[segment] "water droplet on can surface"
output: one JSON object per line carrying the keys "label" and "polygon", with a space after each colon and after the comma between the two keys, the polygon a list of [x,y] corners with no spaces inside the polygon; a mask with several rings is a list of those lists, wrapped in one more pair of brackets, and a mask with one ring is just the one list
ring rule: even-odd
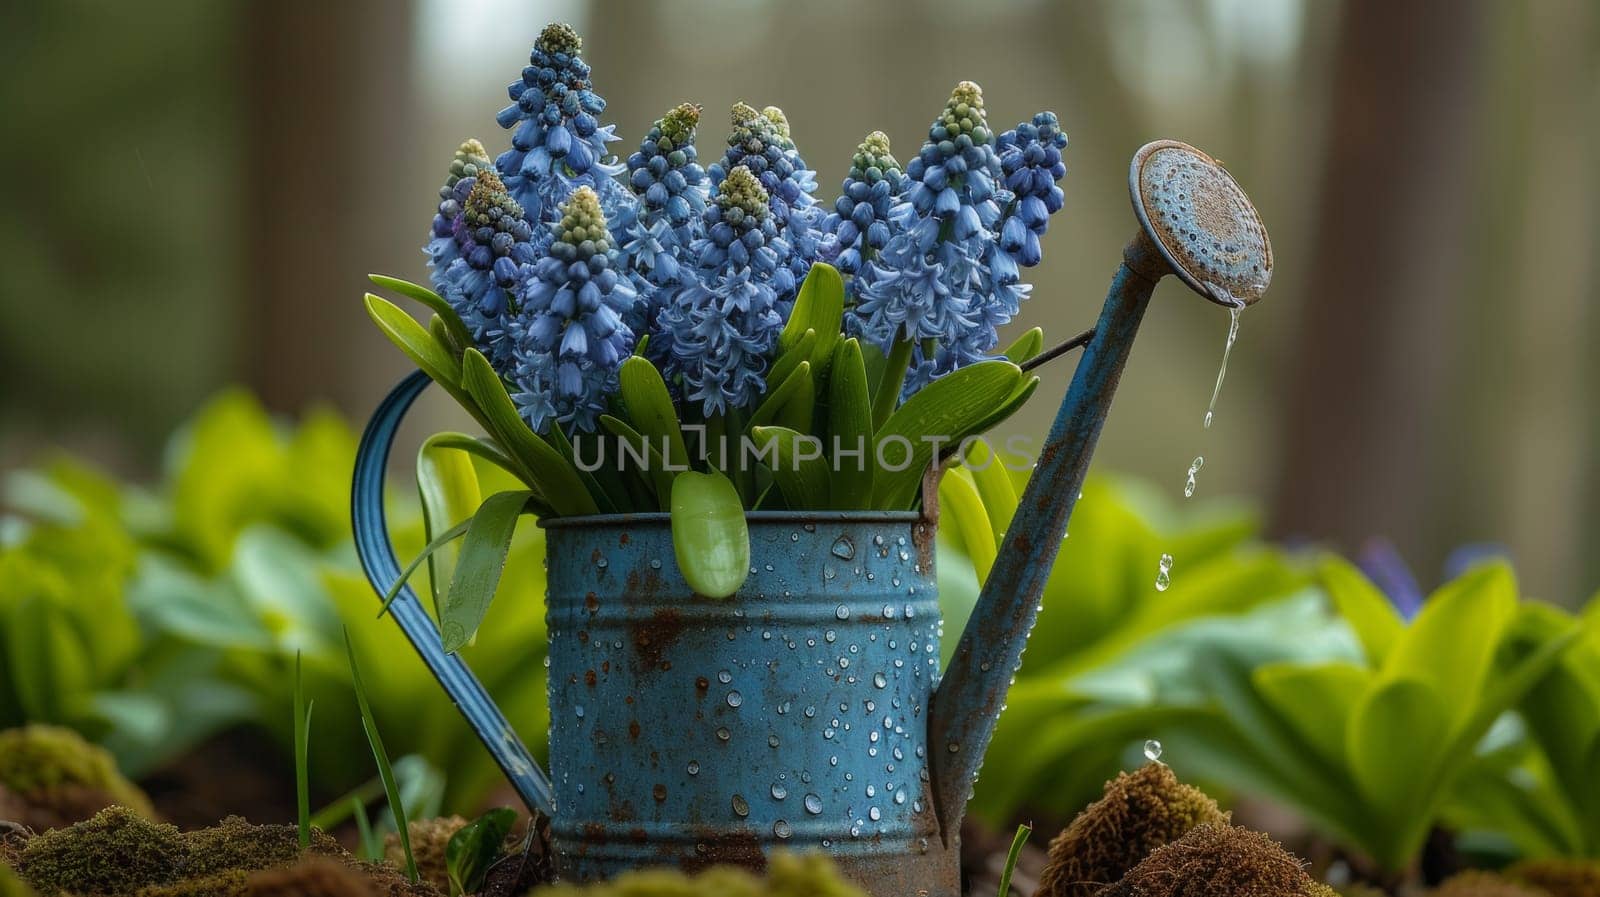
{"label": "water droplet on can surface", "polygon": [[742,696],[740,692],[736,691],[730,691],[726,697],[726,703],[731,707],[739,707],[742,703]]}
{"label": "water droplet on can surface", "polygon": [[726,742],[731,739],[731,731],[726,727],[719,727],[716,731],[716,735],[719,740]]}
{"label": "water droplet on can surface", "polygon": [[718,672],[717,677],[719,681],[724,684],[730,683],[732,676],[729,670],[724,669]]}
{"label": "water droplet on can surface", "polygon": [[700,764],[696,761],[690,761],[686,768],[689,775],[694,776],[700,772]]}
{"label": "water droplet on can surface", "polygon": [[838,558],[845,560],[850,560],[854,558],[855,554],[855,546],[848,536],[841,536],[832,544],[831,553]]}
{"label": "water droplet on can surface", "polygon": [[732,809],[735,814],[742,818],[748,816],[750,809],[749,804],[743,796],[738,794],[734,794],[731,799]]}
{"label": "water droplet on can surface", "polygon": [[876,688],[882,689],[886,687],[887,683],[887,676],[882,672],[876,672],[873,677],[873,683]]}
{"label": "water droplet on can surface", "polygon": [[849,608],[845,604],[840,604],[836,607],[835,614],[836,618],[840,620],[845,620],[849,618],[850,614]]}
{"label": "water droplet on can surface", "polygon": [[774,783],[771,787],[770,791],[772,796],[775,800],[784,800],[787,796],[787,788],[780,783]]}
{"label": "water droplet on can surface", "polygon": [[1187,472],[1184,490],[1185,499],[1193,496],[1196,488],[1196,476],[1204,464],[1204,458],[1198,455],[1191,464]]}
{"label": "water droplet on can surface", "polygon": [[780,839],[788,839],[792,834],[792,830],[789,824],[785,820],[779,819],[774,822],[773,827],[774,835]]}
{"label": "water droplet on can surface", "polygon": [[1171,583],[1170,575],[1173,564],[1172,555],[1163,553],[1160,558],[1158,564],[1158,572],[1155,581],[1155,587],[1157,591],[1166,591]]}
{"label": "water droplet on can surface", "polygon": [[814,793],[809,793],[804,796],[803,803],[806,812],[812,815],[820,815],[823,810],[823,805],[820,796]]}
{"label": "water droplet on can surface", "polygon": [[1163,751],[1162,743],[1158,740],[1150,739],[1144,742],[1143,749],[1144,756],[1150,761],[1155,762],[1159,761]]}

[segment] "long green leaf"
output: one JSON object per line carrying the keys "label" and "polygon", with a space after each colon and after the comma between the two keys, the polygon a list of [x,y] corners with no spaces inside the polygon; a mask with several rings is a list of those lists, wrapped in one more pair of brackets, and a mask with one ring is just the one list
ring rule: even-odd
{"label": "long green leaf", "polygon": [[302,849],[309,847],[311,839],[308,760],[309,756],[309,728],[315,702],[306,702],[301,669],[301,653],[297,650],[295,664],[294,705],[294,743],[297,807],[299,843]]}
{"label": "long green leaf", "polygon": [[600,513],[608,514],[617,513],[627,505],[627,496],[619,478],[612,475],[615,471],[602,464],[592,471],[586,470],[581,466],[574,447],[559,424],[552,424],[543,438],[570,464],[587,491],[595,501]]}
{"label": "long green leaf", "polygon": [[[774,389],[769,391],[751,415],[748,422],[749,432],[753,432],[755,428],[773,425],[785,407],[791,402],[802,401],[808,389],[812,389],[811,376],[811,366],[809,361],[802,361],[796,366],[795,370]],[[730,447],[730,452],[736,451],[737,447]]]}
{"label": "long green leaf", "polygon": [[[618,463],[625,462],[624,470],[647,484],[661,511],[670,511],[672,483],[675,472],[667,469],[665,461],[657,447],[652,445],[626,422],[613,416],[602,414],[599,419],[601,427],[609,433],[637,449],[634,454],[624,454]],[[640,470],[641,463],[634,455],[644,459]],[[619,445],[618,452],[623,451]]]}
{"label": "long green leaf", "polygon": [[970,472],[959,466],[944,471],[939,484],[939,495],[941,523],[951,527],[960,538],[974,569],[980,584],[986,580],[996,560],[998,542],[988,522],[989,518]]}
{"label": "long green leaf", "polygon": [[1009,897],[1012,877],[1021,851],[1032,832],[1032,826],[1024,823],[1019,825],[1015,833],[1000,880],[998,890],[998,897]]}
{"label": "long green leaf", "polygon": [[471,520],[466,531],[456,567],[440,615],[440,629],[444,650],[452,653],[464,646],[477,630],[493,599],[504,567],[517,521],[526,506],[528,493],[520,491],[498,493],[486,499]]}
{"label": "long green leaf", "polygon": [[874,507],[880,510],[903,510],[911,507],[916,499],[922,475],[933,458],[933,444],[923,437],[933,436],[948,440],[958,440],[976,424],[991,416],[995,408],[1012,395],[1022,378],[1021,369],[1007,361],[984,361],[955,371],[934,381],[913,394],[876,433],[875,440],[880,458],[874,481]]}
{"label": "long green leaf", "polygon": [[829,467],[820,444],[815,445],[816,454],[801,449],[813,438],[792,429],[774,426],[755,428],[753,434],[756,444],[764,451],[770,445],[773,455],[770,466],[774,479],[785,498],[790,509],[799,510],[828,510],[830,503],[829,480]]}
{"label": "long green leaf", "polygon": [[[874,476],[874,462],[871,398],[861,346],[856,338],[838,342],[829,380],[828,430],[834,443],[841,451],[833,458],[830,500],[833,509],[848,510],[871,508]],[[861,451],[860,456],[846,459],[843,453]]]}
{"label": "long green leaf", "polygon": [[1322,564],[1319,571],[1322,586],[1342,618],[1348,623],[1359,639],[1371,665],[1380,668],[1404,629],[1404,624],[1389,600],[1352,565],[1338,557],[1330,556]]}
{"label": "long green leaf", "polygon": [[432,378],[448,389],[452,389],[461,382],[461,363],[414,318],[399,307],[369,292],[365,297],[365,303],[369,316],[384,334],[414,363]]}
{"label": "long green leaf", "polygon": [[961,467],[970,473],[987,515],[996,545],[1001,543],[1018,507],[1019,499],[1010,476],[997,452],[984,440],[974,440]]}
{"label": "long green leaf", "polygon": [[1037,355],[1042,351],[1044,344],[1044,334],[1042,329],[1037,326],[1027,331],[1004,350],[1003,355],[1011,362],[1019,365]]}
{"label": "long green leaf", "polygon": [[[383,596],[378,617],[384,616],[403,587],[421,566],[432,554],[466,533],[471,522],[470,518],[458,523],[434,537],[415,558],[413,558],[401,572],[400,576],[390,585]],[[436,613],[443,608],[436,607]]]}
{"label": "long green leaf", "polygon": [[460,346],[464,348],[473,344],[470,334],[455,309],[439,295],[428,288],[403,280],[385,275],[369,274],[369,280],[379,287],[390,289],[426,306],[439,316],[450,331],[453,339]]}
{"label": "long green leaf", "polygon": [[789,319],[779,337],[780,351],[788,349],[800,340],[801,335],[808,329],[816,332],[816,339],[810,357],[817,379],[825,379],[836,343],[840,335],[845,296],[843,280],[838,271],[829,264],[814,263],[798,292]]}
{"label": "long green leaf", "polygon": [[718,599],[730,597],[742,586],[749,573],[750,547],[742,501],[732,482],[720,473],[689,472],[679,473],[672,482],[671,526],[675,556],[685,580],[697,594]]}
{"label": "long green leaf", "polygon": [[573,466],[555,449],[534,434],[518,414],[498,375],[485,357],[474,348],[465,353],[463,364],[463,385],[483,413],[495,439],[524,468],[557,515],[562,516],[590,515],[598,513],[598,507]]}
{"label": "long green leaf", "polygon": [[409,880],[414,883],[420,880],[409,836],[409,828],[402,798],[389,758],[383,744],[359,669],[352,641],[347,628],[344,634],[353,687],[357,698],[363,727],[384,785],[386,795],[405,858],[405,868]]}
{"label": "long green leaf", "polygon": [[636,431],[662,448],[662,454],[675,468],[686,468],[689,463],[689,455],[673,402],[662,376],[651,362],[637,355],[624,360],[619,373],[619,391],[629,422]]}
{"label": "long green leaf", "polygon": [[1429,793],[1430,773],[1441,757],[1451,724],[1451,710],[1444,697],[1427,680],[1408,678],[1387,678],[1368,693],[1354,711],[1347,734],[1346,750],[1351,771],[1369,812],[1367,823],[1372,828],[1376,859],[1390,869],[1405,861],[1417,846],[1410,832],[1424,829],[1433,822],[1426,811],[1438,802]]}
{"label": "long green leaf", "polygon": [[[424,441],[417,454],[416,477],[426,536],[430,542],[442,532],[472,517],[483,500],[476,471],[467,452],[447,445],[454,441],[448,433],[443,441],[438,434]],[[453,573],[458,553],[455,543],[450,542],[427,554],[430,584],[436,615],[441,607],[445,588]]]}
{"label": "long green leaf", "polygon": [[772,365],[766,377],[766,382],[770,384],[782,384],[791,375],[801,362],[809,361],[816,344],[817,337],[815,330],[807,330],[796,344],[780,353]]}

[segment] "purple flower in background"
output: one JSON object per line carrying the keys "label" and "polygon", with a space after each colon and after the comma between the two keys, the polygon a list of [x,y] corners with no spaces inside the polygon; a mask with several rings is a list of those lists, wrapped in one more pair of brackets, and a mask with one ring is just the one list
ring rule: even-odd
{"label": "purple flower in background", "polygon": [[650,355],[687,401],[699,403],[707,417],[750,406],[765,392],[765,375],[783,320],[780,310],[780,284],[792,291],[792,275],[784,261],[791,255],[771,210],[769,195],[748,167],[734,167],[721,182],[704,215],[704,235],[690,247],[696,270],[683,284],[664,292],[660,314],[650,339]]}
{"label": "purple flower in background", "polygon": [[[1426,600],[1426,595],[1412,571],[1392,542],[1385,539],[1375,538],[1366,541],[1356,556],[1357,566],[1388,598],[1398,614],[1408,622],[1416,617]],[[1468,543],[1459,546],[1450,553],[1443,565],[1441,584],[1456,579],[1478,564],[1509,556],[1505,546],[1495,543]]]}
{"label": "purple flower in background", "polygon": [[589,187],[579,187],[563,206],[546,255],[522,269],[518,288],[520,307],[509,319],[508,331],[514,347],[513,383],[521,389],[512,397],[535,432],[544,432],[553,421],[571,425],[576,430],[591,431],[617,387],[617,370],[633,348],[634,335],[623,319],[633,307],[638,294],[622,270],[597,194]]}

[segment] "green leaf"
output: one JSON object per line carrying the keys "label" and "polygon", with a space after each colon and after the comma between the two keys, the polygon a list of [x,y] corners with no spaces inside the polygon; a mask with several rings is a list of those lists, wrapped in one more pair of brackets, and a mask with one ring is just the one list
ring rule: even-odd
{"label": "green leaf", "polygon": [[452,895],[475,894],[482,890],[488,870],[503,852],[504,842],[518,818],[516,811],[508,807],[498,807],[488,811],[457,831],[446,844],[444,857]]}
{"label": "green leaf", "polygon": [[1435,592],[1396,641],[1381,670],[1390,679],[1412,678],[1428,683],[1452,711],[1451,725],[1462,723],[1471,712],[1486,681],[1503,633],[1517,612],[1516,586],[1508,567],[1499,563],[1489,563],[1473,569]]}
{"label": "green leaf", "polygon": [[1371,670],[1347,662],[1334,661],[1326,663],[1307,665],[1290,662],[1266,664],[1255,669],[1252,675],[1253,685],[1267,703],[1298,733],[1302,742],[1309,745],[1331,764],[1345,766],[1345,725],[1375,676]]}
{"label": "green leaf", "polygon": [[1417,844],[1404,843],[1409,816],[1420,818],[1424,827],[1433,821],[1423,810],[1435,804],[1428,793],[1435,762],[1439,759],[1452,720],[1446,699],[1426,680],[1415,678],[1392,678],[1378,684],[1364,696],[1352,715],[1345,748],[1352,776],[1372,814],[1368,821],[1375,831],[1373,840],[1381,845],[1376,859],[1390,868],[1410,855]]}
{"label": "green leaf", "polygon": [[730,597],[742,586],[749,573],[750,548],[748,531],[740,498],[731,481],[721,473],[702,473],[690,471],[678,474],[672,484],[671,528],[676,559],[686,581],[696,594],[718,599]]}
{"label": "green leaf", "polygon": [[810,354],[810,360],[818,379],[824,378],[840,335],[845,296],[843,281],[838,271],[830,265],[818,262],[813,264],[798,292],[788,320],[779,337],[779,351],[786,351],[800,341],[806,329],[816,332],[816,342]]}
{"label": "green leaf", "polygon": [[616,513],[627,506],[627,497],[620,481],[609,474],[608,468],[603,463],[592,471],[583,469],[579,464],[575,449],[564,431],[558,423],[552,423],[542,438],[555,449],[572,467],[588,493],[595,501],[600,513],[607,514]]}
{"label": "green leaf", "polygon": [[555,449],[532,432],[517,412],[498,375],[485,357],[475,349],[468,349],[463,360],[463,385],[482,412],[495,439],[526,472],[524,480],[536,486],[557,516],[574,516],[598,514],[598,507],[573,466]]}
{"label": "green leaf", "polygon": [[766,382],[770,384],[782,384],[802,362],[808,362],[815,347],[817,338],[815,330],[807,330],[793,347],[781,352],[773,363],[766,377]]}
{"label": "green leaf", "polygon": [[873,419],[875,429],[881,429],[886,425],[899,404],[914,345],[909,339],[896,337],[874,380]]}
{"label": "green leaf", "polygon": [[991,413],[959,435],[963,439],[985,433],[1011,417],[1030,399],[1040,384],[1040,376],[1027,374],[1011,393]]}
{"label": "green leaf", "polygon": [[1034,327],[1024,333],[1001,353],[1010,361],[1019,365],[1037,355],[1044,349],[1044,334],[1042,328]]}
{"label": "green leaf", "polygon": [[[452,449],[483,459],[522,481],[525,475],[524,471],[493,442],[486,439],[458,432],[446,431],[433,434],[427,443],[437,450]],[[538,516],[555,516],[543,496],[533,485],[524,483],[529,486],[533,496],[530,500],[530,511]]]}
{"label": "green leaf", "polygon": [[368,293],[365,297],[365,303],[369,316],[384,334],[414,363],[433,379],[452,392],[461,381],[461,363],[419,323],[402,309],[374,294]]}
{"label": "green leaf", "polygon": [[[384,616],[403,587],[426,560],[435,553],[466,533],[471,523],[471,517],[461,521],[435,536],[407,565],[382,596],[382,601],[378,617]],[[435,608],[436,612],[442,616],[443,602],[442,595]]]}
{"label": "green leaf", "polygon": [[663,456],[676,468],[688,468],[689,455],[673,402],[662,376],[652,363],[634,355],[623,362],[619,375],[619,392],[629,421],[635,430],[661,449]]}
{"label": "green leaf", "polygon": [[1021,850],[1031,834],[1033,828],[1027,824],[1020,824],[1016,830],[999,883],[998,892],[998,897],[1009,897],[1011,889],[1011,881]]}
{"label": "green leaf", "polygon": [[526,505],[528,493],[521,491],[496,493],[484,501],[471,520],[465,534],[454,573],[440,613],[440,629],[444,650],[453,653],[463,647],[477,630],[493,599],[504,567],[516,524]]}
{"label": "green leaf", "polygon": [[[453,434],[437,434],[424,441],[418,452],[416,478],[424,522],[425,536],[430,542],[443,532],[473,516],[483,499],[474,465],[465,451],[441,443],[454,443]],[[452,541],[427,554],[430,584],[436,615],[442,604],[445,586],[451,579],[459,551]]]}
{"label": "green leaf", "polygon": [[[383,783],[388,802],[405,858],[405,868],[409,880],[414,883],[420,879],[410,841],[407,819],[401,794],[378,728],[359,669],[354,648],[347,629],[345,633],[345,641],[352,682],[357,699],[363,727]],[[365,816],[364,806],[360,815]]]}
{"label": "green leaf", "polygon": [[[787,419],[792,414],[787,407],[791,404],[806,406],[807,425],[796,429],[809,429],[810,406],[814,403],[814,387],[812,383],[810,361],[801,361],[788,377],[775,389],[769,391],[748,421],[748,431],[753,432],[756,428],[774,425],[780,417]],[[730,452],[738,451],[736,446],[730,446]]]}
{"label": "green leaf", "polygon": [[[873,489],[874,463],[871,399],[861,347],[858,339],[852,338],[837,342],[829,383],[828,431],[840,452],[833,458],[829,503],[834,510],[862,510],[871,508]],[[844,453],[860,449],[860,457],[845,457]]]}
{"label": "green leaf", "polygon": [[[774,478],[791,510],[827,510],[830,504],[829,481],[829,467],[819,440],[788,428],[774,427],[755,427],[753,437],[759,450],[764,454],[770,446],[772,457],[769,464]],[[814,455],[807,449],[808,445],[817,450]]]}
{"label": "green leaf", "polygon": [[1403,622],[1388,599],[1369,582],[1363,574],[1347,561],[1330,555],[1320,567],[1320,581],[1339,613],[1355,632],[1367,655],[1368,663],[1380,668],[1405,627]]}
{"label": "green leaf", "polygon": [[385,275],[369,274],[369,280],[379,287],[390,289],[424,305],[440,317],[450,332],[455,343],[463,348],[473,344],[470,334],[454,308],[444,299],[430,289],[407,281]]}
{"label": "green leaf", "polygon": [[623,420],[603,413],[599,419],[600,427],[636,449],[633,453],[627,453],[618,445],[618,451],[623,453],[618,463],[625,463],[624,469],[647,483],[657,502],[659,510],[670,511],[672,483],[675,472],[669,470],[657,447],[650,445],[646,439]]}
{"label": "green leaf", "polygon": [[294,744],[299,843],[302,849],[309,847],[311,839],[308,762],[309,750],[309,728],[315,702],[306,702],[301,672],[301,654],[297,650],[295,662],[294,701]]}
{"label": "green leaf", "polygon": [[990,526],[984,503],[969,471],[959,466],[944,471],[939,486],[940,518],[943,525],[952,526],[962,543],[973,566],[979,583],[985,582],[996,560],[998,542]]}
{"label": "green leaf", "polygon": [[986,512],[996,545],[1000,544],[1016,512],[1019,500],[1010,476],[999,456],[985,440],[974,440],[960,468],[969,472]]}
{"label": "green leaf", "polygon": [[464,344],[456,342],[456,335],[451,332],[447,323],[437,313],[430,318],[428,324],[428,333],[440,347],[454,358],[458,358],[470,343]]}
{"label": "green leaf", "polygon": [[[985,419],[1014,392],[1022,378],[1021,369],[1007,361],[984,361],[955,371],[930,383],[911,396],[876,433],[875,441],[880,459],[875,477],[873,506],[880,510],[902,510],[912,507],[916,499],[922,475],[933,458],[933,445],[923,437],[930,436],[958,440],[977,423]],[[908,442],[910,447],[909,463],[901,463]]]}

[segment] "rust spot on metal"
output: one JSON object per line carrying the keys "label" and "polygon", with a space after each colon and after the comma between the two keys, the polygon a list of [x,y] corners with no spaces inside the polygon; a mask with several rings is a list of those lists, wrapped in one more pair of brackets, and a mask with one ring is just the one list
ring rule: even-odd
{"label": "rust spot on metal", "polygon": [[595,592],[591,591],[585,595],[584,603],[586,610],[592,615],[598,612],[599,606],[598,596]]}
{"label": "rust spot on metal", "polygon": [[629,721],[628,729],[630,740],[637,741],[641,733],[641,727],[639,721],[635,719]]}
{"label": "rust spot on metal", "polygon": [[589,639],[589,634],[587,630],[581,630],[577,632],[578,641],[581,643],[588,643]]}
{"label": "rust spot on metal", "polygon": [[585,672],[585,682],[588,687],[592,688],[597,685],[597,677],[595,669],[590,669]]}
{"label": "rust spot on metal", "polygon": [[766,855],[762,852],[760,839],[753,832],[733,832],[710,826],[691,827],[704,851],[697,846],[694,855],[679,857],[678,864],[685,872],[697,872],[714,865],[732,865],[759,872],[765,871],[767,864]]}
{"label": "rust spot on metal", "polygon": [[609,673],[611,665],[609,660],[604,660],[601,665],[601,671],[605,673]]}
{"label": "rust spot on metal", "polygon": [[637,820],[637,813],[631,801],[625,800],[618,801],[614,800],[611,805],[610,816],[613,822],[629,822]]}
{"label": "rust spot on metal", "polygon": [[678,609],[674,607],[663,607],[654,611],[649,619],[637,621],[630,626],[633,645],[640,667],[644,670],[658,669],[665,660],[664,652],[676,642],[686,625]]}
{"label": "rust spot on metal", "polygon": [[598,566],[600,561],[604,558],[599,548],[595,548],[591,554],[591,563]]}
{"label": "rust spot on metal", "polygon": [[625,531],[619,535],[619,545],[625,546],[631,543],[631,535]]}
{"label": "rust spot on metal", "polygon": [[664,784],[657,782],[652,789],[652,795],[657,803],[664,803],[667,797],[667,789]]}
{"label": "rust spot on metal", "polygon": [[925,522],[919,522],[913,526],[913,542],[921,569],[931,575],[935,567],[936,528]]}

